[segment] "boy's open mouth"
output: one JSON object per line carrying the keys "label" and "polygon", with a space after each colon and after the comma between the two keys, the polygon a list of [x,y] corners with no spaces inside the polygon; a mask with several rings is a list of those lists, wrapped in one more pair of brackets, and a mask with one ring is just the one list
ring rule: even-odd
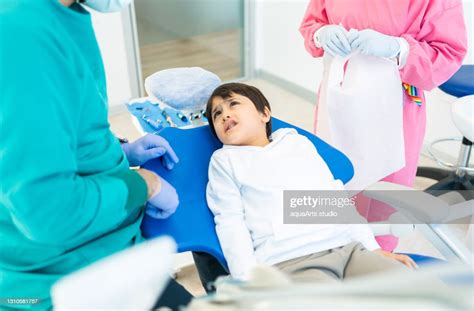
{"label": "boy's open mouth", "polygon": [[237,122],[231,119],[227,120],[229,121],[226,121],[224,129],[224,132],[227,132],[228,131],[237,125]]}

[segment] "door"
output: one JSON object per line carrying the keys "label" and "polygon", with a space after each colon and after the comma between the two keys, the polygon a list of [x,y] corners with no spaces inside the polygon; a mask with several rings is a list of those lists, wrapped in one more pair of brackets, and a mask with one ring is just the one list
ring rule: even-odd
{"label": "door", "polygon": [[134,54],[135,58],[133,65],[137,67],[132,72],[136,75],[138,96],[143,94],[143,82],[146,77],[160,70],[178,67],[201,67],[218,75],[222,81],[236,80],[246,76],[246,56],[244,52],[246,43],[245,24],[245,0],[135,0],[130,12],[133,25],[131,33],[134,38],[135,45]]}

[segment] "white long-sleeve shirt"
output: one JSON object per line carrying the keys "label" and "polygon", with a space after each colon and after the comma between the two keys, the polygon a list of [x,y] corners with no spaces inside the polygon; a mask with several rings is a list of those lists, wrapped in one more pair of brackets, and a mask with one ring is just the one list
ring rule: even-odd
{"label": "white long-sleeve shirt", "polygon": [[272,134],[272,141],[264,147],[246,146],[225,146],[212,154],[209,169],[209,182],[207,188],[207,202],[215,217],[217,234],[232,276],[237,279],[246,279],[252,267],[259,263],[272,265],[287,260],[348,244],[353,241],[360,241],[369,251],[379,248],[371,230],[367,224],[348,225],[342,224],[314,224],[308,225],[298,224],[290,225],[282,223],[284,190],[344,190],[341,180],[335,180],[327,165],[317,151],[312,142],[292,129],[279,129]]}

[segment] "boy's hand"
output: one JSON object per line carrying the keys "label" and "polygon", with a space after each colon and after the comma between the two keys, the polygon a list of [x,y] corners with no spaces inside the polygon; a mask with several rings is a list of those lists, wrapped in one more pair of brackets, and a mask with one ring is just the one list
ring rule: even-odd
{"label": "boy's hand", "polygon": [[417,269],[418,267],[416,263],[410,257],[406,255],[393,253],[385,251],[381,249],[378,249],[373,251],[373,252],[385,257],[390,258],[391,258],[400,262],[406,266],[411,269]]}

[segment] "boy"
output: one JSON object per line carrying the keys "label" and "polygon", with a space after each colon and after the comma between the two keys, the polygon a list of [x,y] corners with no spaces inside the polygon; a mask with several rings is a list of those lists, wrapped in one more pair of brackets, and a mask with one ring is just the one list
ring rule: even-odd
{"label": "boy", "polygon": [[254,266],[260,264],[274,265],[297,281],[307,281],[320,280],[331,281],[368,273],[401,267],[400,261],[411,268],[417,266],[408,256],[393,254],[380,250],[368,225],[320,224],[316,225],[286,225],[281,222],[283,190],[344,190],[342,182],[334,179],[332,174],[312,143],[293,129],[280,129],[271,134],[271,112],[269,103],[257,88],[239,83],[228,83],[217,88],[210,97],[206,109],[211,131],[224,145],[222,149],[216,151],[211,158],[209,169],[209,182],[207,188],[207,202],[215,217],[217,234],[233,278],[245,280]]}

